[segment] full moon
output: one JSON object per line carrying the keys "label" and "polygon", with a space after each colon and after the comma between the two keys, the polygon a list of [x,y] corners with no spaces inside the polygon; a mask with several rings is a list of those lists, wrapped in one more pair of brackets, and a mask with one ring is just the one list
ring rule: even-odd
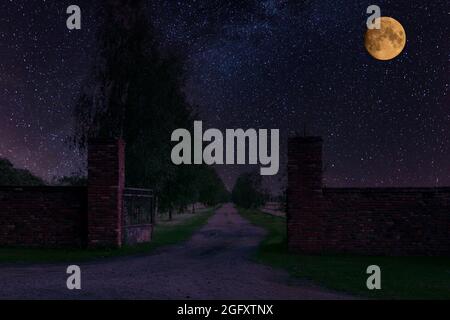
{"label": "full moon", "polygon": [[406,33],[402,25],[396,20],[390,17],[381,17],[380,20],[381,29],[368,29],[365,36],[365,46],[370,55],[376,59],[381,60],[390,60],[398,56],[403,50],[406,44]]}

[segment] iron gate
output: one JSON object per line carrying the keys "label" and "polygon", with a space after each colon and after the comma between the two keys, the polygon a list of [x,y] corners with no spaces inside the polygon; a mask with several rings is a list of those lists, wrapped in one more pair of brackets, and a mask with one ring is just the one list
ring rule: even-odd
{"label": "iron gate", "polygon": [[123,240],[125,244],[133,244],[150,241],[152,237],[153,227],[155,220],[155,216],[157,209],[157,199],[152,190],[148,189],[126,188],[123,195]]}

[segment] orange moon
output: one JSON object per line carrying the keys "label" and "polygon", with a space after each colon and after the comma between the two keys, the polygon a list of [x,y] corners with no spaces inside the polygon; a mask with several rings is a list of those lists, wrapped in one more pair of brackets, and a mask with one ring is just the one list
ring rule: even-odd
{"label": "orange moon", "polygon": [[370,55],[376,59],[381,60],[390,60],[398,56],[403,50],[406,44],[406,33],[400,22],[390,17],[380,17],[380,29],[368,29],[365,35],[365,46]]}

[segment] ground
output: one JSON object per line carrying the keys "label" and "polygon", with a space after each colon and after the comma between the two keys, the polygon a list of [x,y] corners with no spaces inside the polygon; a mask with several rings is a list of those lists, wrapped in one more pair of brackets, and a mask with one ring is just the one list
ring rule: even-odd
{"label": "ground", "polygon": [[[377,299],[450,299],[450,257],[408,256],[404,257],[382,256],[348,255],[340,254],[316,255],[294,254],[287,249],[287,236],[286,219],[283,217],[265,214],[258,210],[250,210],[240,209],[239,213],[250,222],[267,230],[267,235],[261,243],[255,255],[255,260],[273,267],[287,270],[293,277],[310,280],[317,284],[339,291],[348,292],[361,297]],[[368,290],[366,284],[367,276],[367,266],[376,265],[381,268],[381,290]]]}
{"label": "ground", "polygon": [[195,233],[190,240],[181,244],[158,249],[150,254],[131,257],[110,258],[99,261],[79,263],[82,271],[82,290],[69,291],[66,287],[66,268],[68,264],[54,264],[0,265],[0,299],[121,299],[302,299],[348,299],[350,296],[325,289],[304,281],[291,278],[288,273],[254,262],[252,257],[265,235],[264,230],[251,224],[238,215],[237,211],[230,203],[220,208],[204,227]]}

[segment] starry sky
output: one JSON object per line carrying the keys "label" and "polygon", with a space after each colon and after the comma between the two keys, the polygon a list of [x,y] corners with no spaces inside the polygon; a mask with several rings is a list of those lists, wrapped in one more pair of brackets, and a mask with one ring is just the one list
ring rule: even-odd
{"label": "starry sky", "polygon": [[[193,0],[171,1],[149,0],[148,12],[162,50],[174,51],[184,56],[187,79],[185,91],[190,102],[196,106],[205,127],[226,128],[279,128],[281,132],[281,160],[285,167],[287,136],[302,132],[304,127],[309,135],[321,135],[324,139],[325,179],[328,186],[425,186],[450,185],[450,99],[449,95],[450,69],[450,7],[447,0],[434,0],[432,4],[414,0],[346,0],[250,0],[246,1],[216,0]],[[0,5],[0,156],[47,179],[79,170],[82,156],[76,151],[69,148],[66,141],[73,128],[73,108],[95,57],[95,31],[97,22],[91,1],[5,0]],[[380,5],[383,16],[390,16],[400,21],[406,30],[408,40],[404,52],[393,61],[376,61],[363,48],[367,17],[366,8],[373,4]],[[66,27],[66,8],[71,4],[80,5],[82,12],[82,31],[69,31]],[[238,166],[222,166],[217,168],[227,185],[231,186],[239,173],[253,168]],[[280,174],[265,181],[276,190],[284,176],[282,169]]]}

